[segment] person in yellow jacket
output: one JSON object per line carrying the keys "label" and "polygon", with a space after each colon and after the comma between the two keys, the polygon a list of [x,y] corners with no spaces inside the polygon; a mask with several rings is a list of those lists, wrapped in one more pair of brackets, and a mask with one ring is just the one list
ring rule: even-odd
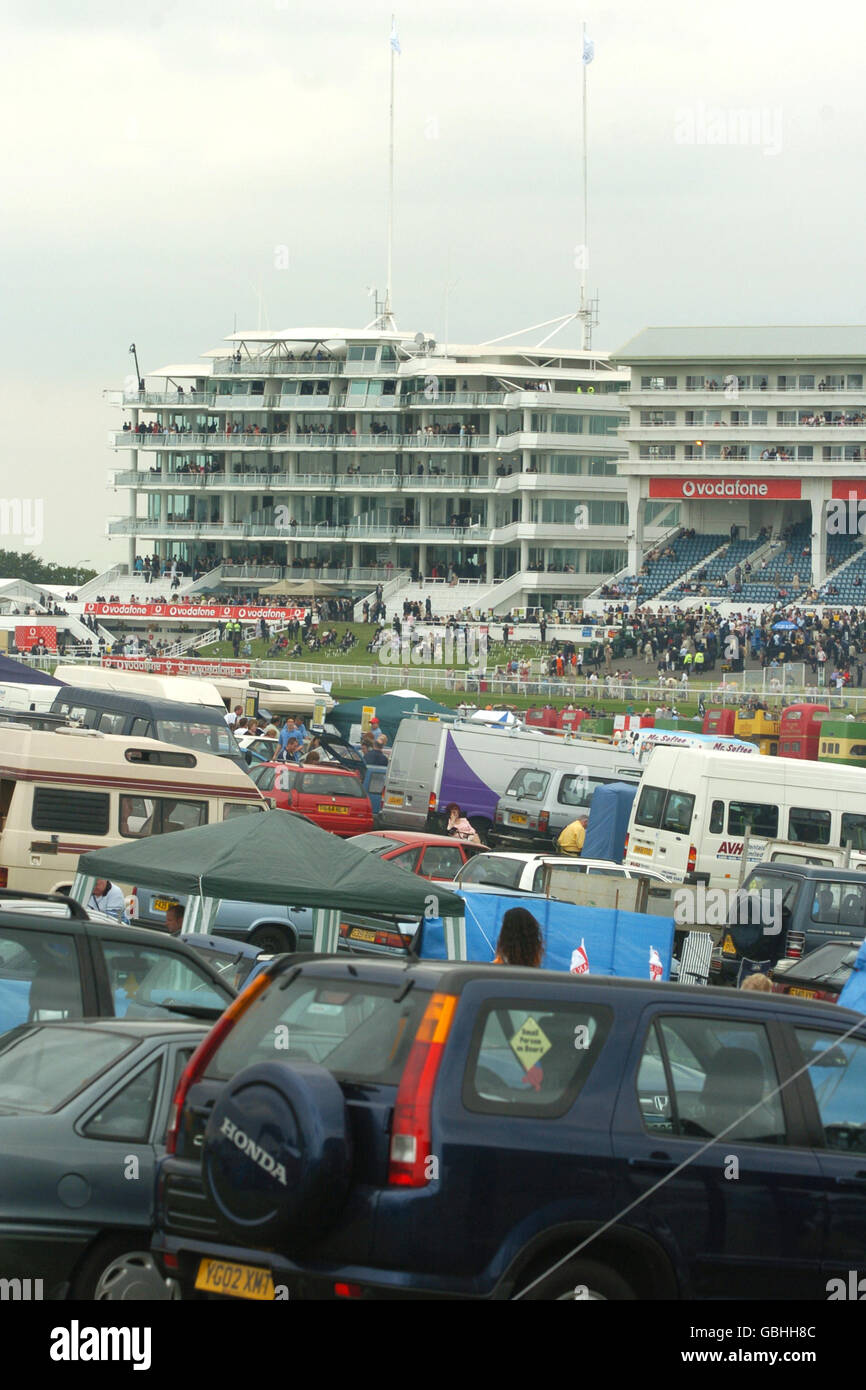
{"label": "person in yellow jacket", "polygon": [[585,836],[588,817],[584,815],[579,817],[569,824],[561,833],[557,841],[557,847],[561,853],[576,856],[581,854],[585,840]]}

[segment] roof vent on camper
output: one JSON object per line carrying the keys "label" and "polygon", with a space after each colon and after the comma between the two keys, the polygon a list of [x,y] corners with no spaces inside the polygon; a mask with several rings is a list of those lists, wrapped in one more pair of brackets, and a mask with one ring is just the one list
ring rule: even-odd
{"label": "roof vent on camper", "polygon": [[58,734],[70,736],[104,738],[105,736],[102,731],[84,728],[79,726],[60,726],[54,731]]}

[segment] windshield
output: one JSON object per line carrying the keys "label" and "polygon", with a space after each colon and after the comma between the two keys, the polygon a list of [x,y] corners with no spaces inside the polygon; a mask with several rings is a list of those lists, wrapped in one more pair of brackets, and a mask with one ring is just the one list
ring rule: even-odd
{"label": "windshield", "polygon": [[59,1027],[43,1027],[20,1033],[11,1033],[0,1040],[0,1109],[7,1108],[25,1112],[45,1114],[57,1109],[104,1070],[136,1045],[134,1039],[112,1033]]}
{"label": "windshield", "polygon": [[335,776],[319,773],[301,773],[297,775],[296,788],[301,794],[317,796],[335,796],[353,798],[363,798],[365,794],[358,779],[353,776]]}
{"label": "windshield", "polygon": [[227,725],[222,720],[212,723],[196,720],[157,719],[156,724],[156,737],[165,742],[200,751],[213,753],[222,756],[239,756],[239,748]]}
{"label": "windshield", "polygon": [[324,982],[301,975],[285,988],[285,978],[277,977],[245,1012],[207,1066],[208,1079],[228,1080],[243,1068],[260,1061],[273,1061],[275,1054],[282,1060],[316,1062],[342,1078],[396,1084],[402,1074],[404,1063],[429,996],[415,987],[406,993],[405,980],[395,986],[377,985],[350,979]]}
{"label": "windshield", "polygon": [[506,790],[505,796],[528,800],[542,801],[550,780],[550,774],[533,768],[522,768],[512,778]]}
{"label": "windshield", "polygon": [[507,859],[499,856],[482,854],[475,857],[467,863],[457,876],[460,884],[474,883],[515,888],[519,886],[523,868],[523,861],[516,859]]}

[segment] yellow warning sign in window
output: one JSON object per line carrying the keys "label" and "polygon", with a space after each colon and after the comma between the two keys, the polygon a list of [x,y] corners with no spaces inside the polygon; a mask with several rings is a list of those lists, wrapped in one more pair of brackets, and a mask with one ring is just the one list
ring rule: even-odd
{"label": "yellow warning sign in window", "polygon": [[543,1058],[552,1045],[539,1024],[534,1018],[528,1017],[510,1040],[510,1046],[526,1071],[529,1070]]}

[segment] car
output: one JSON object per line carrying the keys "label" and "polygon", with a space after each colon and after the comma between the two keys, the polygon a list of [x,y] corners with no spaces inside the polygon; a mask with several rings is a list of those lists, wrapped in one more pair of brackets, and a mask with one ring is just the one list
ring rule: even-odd
{"label": "car", "polygon": [[185,943],[154,931],[128,926],[113,919],[95,922],[75,900],[58,895],[47,901],[64,905],[67,916],[14,909],[21,894],[13,890],[0,890],[0,1035],[21,1024],[59,1018],[69,1020],[120,1017],[162,1019],[181,1018],[214,1021],[237,995],[225,979]]}
{"label": "car", "polygon": [[852,972],[862,941],[847,939],[821,946],[798,959],[780,959],[769,975],[775,992],[805,998],[814,998],[836,1003]]}
{"label": "car", "polygon": [[350,837],[373,828],[373,812],[369,798],[364,792],[360,777],[357,773],[341,768],[311,764],[280,763],[275,761],[260,764],[250,769],[250,775],[263,795],[273,800],[278,808],[302,813],[320,827],[343,837]]}
{"label": "car", "polygon": [[[183,1297],[285,1298],[633,1299],[825,1299],[828,1277],[847,1274],[866,1223],[866,1018],[838,1006],[769,994],[470,963],[299,956],[273,961],[212,1030],[181,1078],[158,1179],[153,1251],[162,1271],[178,1281]],[[740,1180],[728,1180],[735,1159]]]}
{"label": "car", "polygon": [[274,761],[279,751],[279,739],[260,736],[240,735],[236,740],[247,765],[254,766],[260,763]]}
{"label": "car", "polygon": [[[490,846],[555,853],[560,834],[580,816],[588,816],[591,811],[594,794],[598,787],[620,784],[624,771],[610,768],[608,772],[587,766],[574,766],[564,769],[529,766],[517,770],[496,805],[493,825],[487,835]],[[641,772],[636,767],[629,781],[635,784]]]}
{"label": "car", "polygon": [[208,1029],[204,1025],[175,1021],[104,1020],[26,1023],[0,1036],[0,1270],[5,1280],[39,1281],[37,1298],[86,1300],[166,1299],[173,1295],[150,1256],[154,1179],[176,1083]]}
{"label": "car", "polygon": [[579,874],[605,875],[626,879],[640,877],[659,885],[659,890],[667,897],[671,884],[667,876],[659,871],[638,869],[606,860],[586,859],[579,856],[560,856],[529,852],[501,851],[480,854],[474,857],[457,873],[455,887],[483,885],[497,886],[506,891],[520,891],[543,892],[548,874],[553,869]]}
{"label": "car", "polygon": [[463,866],[478,853],[479,846],[450,836],[408,831],[381,830],[352,837],[352,843],[401,868],[406,869],[423,877],[445,881],[455,879]]}
{"label": "car", "polygon": [[179,939],[202,956],[223,978],[227,979],[235,991],[239,992],[275,957],[257,946],[244,942],[232,942],[222,937],[191,932],[182,934]]}
{"label": "car", "polygon": [[866,935],[866,880],[862,872],[802,863],[760,863],[747,876],[740,891],[732,895],[721,945],[713,952],[712,973],[729,984],[736,980],[744,960],[763,963],[768,969],[784,958],[796,958],[834,941],[863,940]]}
{"label": "car", "polygon": [[[221,899],[210,927],[210,936],[223,942],[224,949],[233,942],[242,943],[257,952],[278,953],[311,948],[313,937],[313,914],[311,908],[262,902],[227,899]],[[174,905],[186,906],[186,896],[140,885],[133,890],[130,904],[133,921],[157,931],[166,932],[165,923],[167,910]]]}

